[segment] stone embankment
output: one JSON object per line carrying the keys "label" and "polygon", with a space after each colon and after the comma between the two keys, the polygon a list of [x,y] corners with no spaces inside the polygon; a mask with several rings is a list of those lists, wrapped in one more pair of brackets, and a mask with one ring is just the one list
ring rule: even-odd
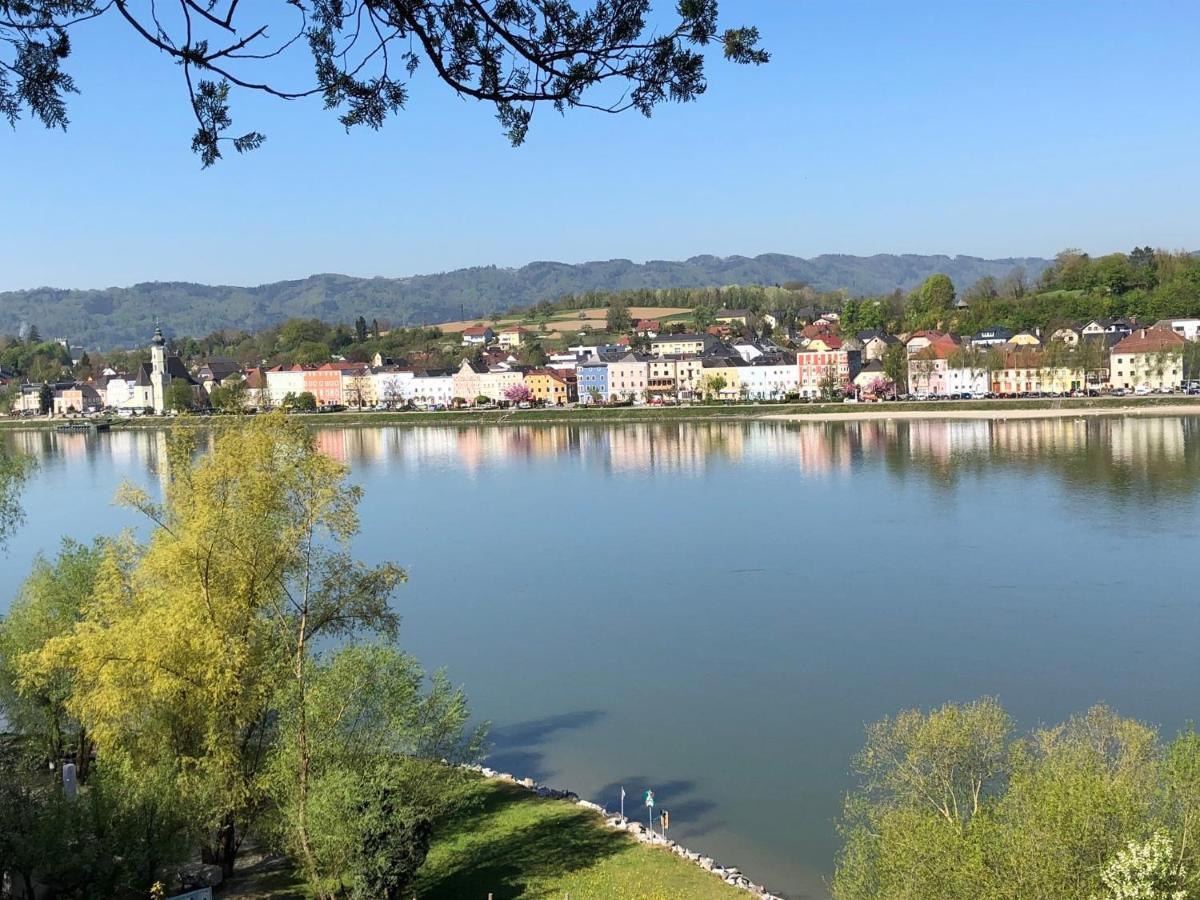
{"label": "stone embankment", "polygon": [[463,767],[486,778],[507,782],[524,788],[540,797],[567,801],[594,812],[603,819],[605,825],[613,830],[626,832],[640,843],[659,847],[684,859],[720,878],[729,885],[742,889],[763,900],[783,900],[743,874],[738,868],[719,864],[712,858],[690,850],[677,843],[651,830],[645,825],[609,811],[599,804],[581,798],[574,792],[552,788],[539,784],[531,778],[521,778],[480,765],[470,765]]}

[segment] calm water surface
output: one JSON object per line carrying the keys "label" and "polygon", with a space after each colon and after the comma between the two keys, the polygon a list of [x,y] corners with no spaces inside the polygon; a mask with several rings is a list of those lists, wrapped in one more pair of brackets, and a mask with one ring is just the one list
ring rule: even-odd
{"label": "calm water surface", "polygon": [[[1194,589],[1200,519],[1200,419],[1196,418],[804,424],[729,423],[572,428],[363,428],[320,431],[321,448],[348,463],[365,492],[358,554],[405,564],[411,576],[396,598],[408,648],[467,687],[476,711],[494,723],[494,766],[576,790],[615,809],[622,784],[633,802],[649,786],[671,814],[672,835],[797,898],[822,897],[837,845],[834,823],[866,722],[902,708],[997,694],[1024,726],[1053,721],[1100,701],[1169,730],[1198,717],[1200,609]],[[61,535],[83,538],[141,524],[110,501],[122,479],[156,486],[164,437],[152,432],[92,436],[8,432],[2,439],[41,463],[25,495],[28,523],[10,544],[0,577],[0,610],[5,607],[38,550],[52,550]]]}

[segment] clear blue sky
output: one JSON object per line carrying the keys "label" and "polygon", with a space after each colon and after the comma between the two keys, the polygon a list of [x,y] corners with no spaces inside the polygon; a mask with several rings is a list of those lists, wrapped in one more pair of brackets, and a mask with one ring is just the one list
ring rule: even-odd
{"label": "clear blue sky", "polygon": [[[696,103],[661,108],[654,118],[540,110],[524,148],[509,148],[488,106],[458,99],[424,70],[413,79],[410,106],[380,132],[345,132],[318,102],[289,103],[235,97],[234,124],[267,132],[265,147],[202,172],[188,145],[192,127],[177,70],[113,20],[78,35],[71,70],[82,88],[65,135],[28,122],[0,134],[0,290],[36,286],[99,287],[153,280],[254,284],[320,272],[396,276],[482,264],[519,265],[533,260],[672,259],[698,254],[937,252],[988,256],[1049,255],[1069,245],[1100,253],[1142,244],[1200,249],[1200,3],[1016,2],[872,3],[721,0],[728,24],[758,23],[774,61],[757,69],[710,63],[710,91]],[[103,57],[94,38],[111,37],[117,52]]]}

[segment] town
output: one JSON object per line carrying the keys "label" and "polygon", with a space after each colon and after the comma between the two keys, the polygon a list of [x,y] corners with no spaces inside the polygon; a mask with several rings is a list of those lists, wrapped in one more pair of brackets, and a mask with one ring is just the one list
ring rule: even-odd
{"label": "town", "polygon": [[[37,381],[9,379],[9,412],[15,416],[71,416],[106,413],[129,416],[183,412],[281,409],[309,411],[656,405],[702,402],[857,402],[1200,393],[1200,318],[1167,319],[1148,324],[1118,317],[1020,333],[996,326],[968,336],[928,329],[892,335],[877,327],[844,335],[837,311],[721,309],[704,330],[681,323],[639,318],[607,343],[585,343],[589,330],[578,332],[578,343],[543,351],[538,333],[522,325],[473,325],[443,336],[457,341],[459,366],[438,368],[377,353],[367,362],[334,355],[326,362],[247,366],[225,357],[186,359],[171,351],[161,329],[155,329],[147,359],[128,372],[108,365],[82,379]],[[85,357],[81,349],[61,340],[75,365]],[[532,344],[542,365],[528,364]]]}

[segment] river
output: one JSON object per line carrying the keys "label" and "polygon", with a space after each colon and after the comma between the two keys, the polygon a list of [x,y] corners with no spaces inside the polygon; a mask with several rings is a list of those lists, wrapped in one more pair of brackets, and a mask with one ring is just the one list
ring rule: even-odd
{"label": "river", "polygon": [[[649,787],[671,815],[672,836],[793,898],[822,898],[837,848],[835,823],[865,723],[900,709],[996,694],[1023,726],[1055,721],[1100,701],[1170,731],[1198,716],[1200,609],[1193,582],[1200,531],[1200,417],[1101,417],[994,421],[631,424],[608,427],[343,428],[319,431],[321,449],[348,463],[365,492],[357,551],[364,559],[399,561],[411,578],[396,594],[405,647],[467,688],[477,714],[493,722],[494,767],[575,790],[615,809],[623,785],[632,804]],[[0,579],[0,610],[6,607],[38,550],[52,551],[61,535],[83,538],[141,525],[133,514],[110,504],[122,479],[156,487],[164,444],[161,431],[88,436],[9,431],[1,439],[40,462],[23,496],[28,520],[9,544]]]}

